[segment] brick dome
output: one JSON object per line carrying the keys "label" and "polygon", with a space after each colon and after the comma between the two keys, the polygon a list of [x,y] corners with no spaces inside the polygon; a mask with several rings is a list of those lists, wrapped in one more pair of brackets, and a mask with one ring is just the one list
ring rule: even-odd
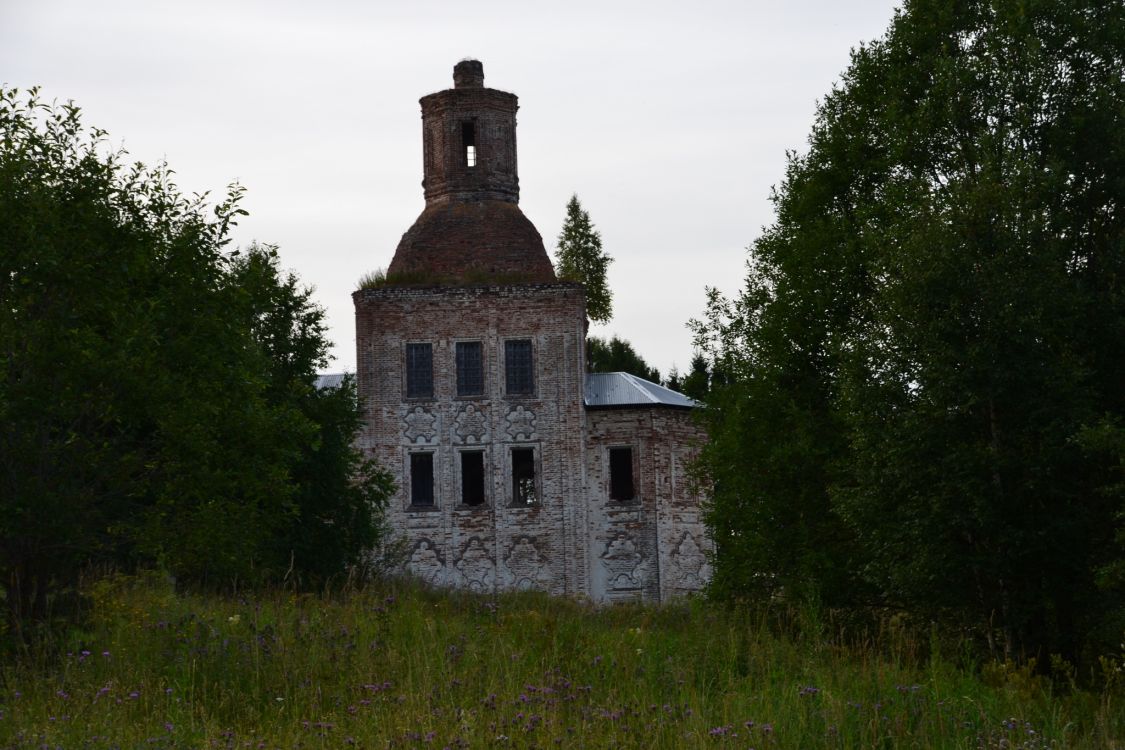
{"label": "brick dome", "polygon": [[399,243],[387,273],[389,282],[484,283],[549,282],[557,279],[539,233],[520,209],[515,134],[518,101],[516,95],[484,87],[483,67],[479,61],[465,59],[454,68],[455,87],[422,98],[425,209]]}
{"label": "brick dome", "polygon": [[388,278],[407,276],[444,282],[482,283],[493,282],[547,282],[555,280],[554,270],[545,250],[540,234],[515,203],[493,200],[480,201],[444,201],[428,205],[411,228],[402,237],[388,271]]}

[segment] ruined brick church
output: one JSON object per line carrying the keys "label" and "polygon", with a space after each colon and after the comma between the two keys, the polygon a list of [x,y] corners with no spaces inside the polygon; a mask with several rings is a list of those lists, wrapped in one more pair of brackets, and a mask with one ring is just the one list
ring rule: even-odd
{"label": "ruined brick church", "polygon": [[599,601],[662,600],[701,588],[709,577],[708,540],[701,519],[700,500],[685,470],[703,438],[690,415],[695,402],[656,384],[622,373],[586,374],[584,287],[557,279],[540,235],[518,206],[515,95],[485,87],[482,63],[467,59],[454,67],[454,87],[422,98],[425,209],[400,241],[383,283],[355,292],[358,391],[366,410],[360,446],[393,474],[399,488],[387,511],[394,535],[405,542],[407,571],[434,584],[480,590],[532,588]]}

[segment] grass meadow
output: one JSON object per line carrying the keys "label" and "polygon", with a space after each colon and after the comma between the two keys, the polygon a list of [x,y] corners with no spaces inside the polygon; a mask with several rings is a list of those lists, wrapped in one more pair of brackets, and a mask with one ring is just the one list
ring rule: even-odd
{"label": "grass meadow", "polygon": [[431,591],[399,581],[323,596],[278,591],[241,597],[180,594],[156,576],[107,578],[90,586],[91,613],[82,629],[72,629],[41,651],[9,654],[0,667],[0,748],[692,748],[1125,748],[1125,717],[1119,660],[1104,659],[1097,692],[1072,686],[1066,665],[1057,665],[1055,679],[1035,675],[1027,664],[976,664],[965,654],[888,620],[883,625],[853,632],[815,614],[729,609],[698,600],[658,608],[637,606],[599,608],[537,594],[474,595]]}

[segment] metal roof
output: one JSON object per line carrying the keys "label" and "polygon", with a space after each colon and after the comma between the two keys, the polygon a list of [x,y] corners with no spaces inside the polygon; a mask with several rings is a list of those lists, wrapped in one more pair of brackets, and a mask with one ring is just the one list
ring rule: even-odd
{"label": "metal roof", "polygon": [[[614,408],[660,406],[690,409],[700,405],[697,401],[657,384],[624,372],[587,374],[585,378],[585,393],[584,404],[586,408]],[[344,373],[318,374],[315,387],[322,389],[339,387],[345,377]]]}
{"label": "metal roof", "polygon": [[621,372],[587,374],[585,382],[585,407],[591,408],[637,407],[646,406],[664,406],[678,408],[696,408],[700,403],[675,391],[627,373]]}
{"label": "metal roof", "polygon": [[325,374],[318,374],[315,385],[318,390],[323,389],[338,388],[341,384],[345,376],[345,373],[327,373]]}

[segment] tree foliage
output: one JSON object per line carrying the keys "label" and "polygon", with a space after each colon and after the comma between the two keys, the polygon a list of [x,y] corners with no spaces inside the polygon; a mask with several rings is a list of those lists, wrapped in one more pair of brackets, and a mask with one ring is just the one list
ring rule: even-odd
{"label": "tree foliage", "polygon": [[705,402],[711,388],[712,374],[706,358],[700,351],[693,355],[688,373],[683,377],[680,390],[689,397],[701,402]]}
{"label": "tree foliage", "polygon": [[291,572],[311,584],[320,584],[354,564],[367,562],[357,556],[376,547],[386,532],[381,511],[393,490],[391,476],[361,454],[352,444],[363,424],[354,379],[347,376],[338,387],[319,390],[313,386],[317,368],[328,365],[324,311],[312,301],[312,290],[302,287],[296,275],[279,271],[276,247],[254,245],[249,252],[231,257],[230,272],[232,283],[243,302],[244,322],[265,358],[266,392],[273,403],[295,405],[308,426],[309,434],[298,442],[300,453],[289,469],[294,492],[294,511],[287,524],[271,542],[273,560],[287,563]]}
{"label": "tree foliage", "polygon": [[733,594],[803,587],[845,601],[875,600],[994,626],[1004,645],[1077,654],[1089,643],[1121,634],[1121,547],[1112,536],[1123,520],[1121,432],[1125,417],[1125,296],[1125,81],[1125,7],[1118,3],[913,0],[897,14],[885,38],[856,50],[841,83],[820,105],[806,155],[791,154],[784,182],[774,195],[778,219],[753,246],[745,289],[732,301],[712,293],[705,319],[696,323],[699,342],[731,383],[713,391],[707,465],[717,488],[711,519],[719,546],[717,589]]}
{"label": "tree foliage", "polygon": [[669,375],[663,385],[668,388],[681,393],[701,402],[706,402],[710,390],[713,377],[707,358],[702,352],[697,351],[692,358],[689,371],[682,375],[674,365],[670,371]]}
{"label": "tree foliage", "polygon": [[593,336],[588,336],[586,341],[587,359],[587,370],[592,373],[626,372],[655,383],[660,383],[660,374],[658,370],[649,366],[628,341],[623,340],[614,335],[609,341]]}
{"label": "tree foliage", "polygon": [[612,293],[608,286],[607,273],[612,257],[603,251],[600,233],[594,228],[587,211],[583,209],[575,193],[567,204],[567,214],[558,239],[556,255],[556,272],[560,279],[580,282],[585,285],[587,315],[593,322],[606,323],[612,318]]}
{"label": "tree foliage", "polygon": [[[0,424],[0,573],[13,623],[46,615],[50,592],[70,585],[83,565],[97,560],[127,565],[154,561],[184,581],[253,582],[284,574],[292,562],[324,574],[339,569],[372,542],[379,520],[361,521],[378,510],[386,494],[385,477],[364,464],[350,444],[358,414],[353,390],[319,394],[314,387],[316,368],[326,363],[323,314],[293,277],[280,274],[272,247],[228,252],[229,230],[240,214],[238,186],[212,209],[204,196],[186,198],[172,185],[170,169],[126,163],[127,153],[107,148],[104,131],[84,129],[77,107],[44,105],[35,93],[0,90]],[[341,530],[347,546],[327,567],[311,548],[302,558],[296,540],[327,525]],[[360,519],[359,530],[341,528]]]}

